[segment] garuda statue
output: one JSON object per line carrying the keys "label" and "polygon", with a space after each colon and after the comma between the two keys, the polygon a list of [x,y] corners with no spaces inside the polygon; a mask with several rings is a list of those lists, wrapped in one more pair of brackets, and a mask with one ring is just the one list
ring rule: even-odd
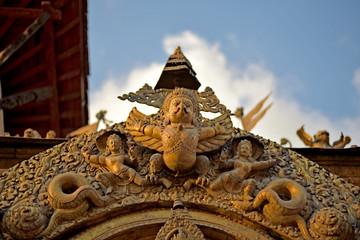
{"label": "garuda statue", "polygon": [[[204,120],[200,118],[199,103],[195,95],[191,90],[183,88],[175,88],[165,99],[160,111],[158,115],[149,117],[141,113],[135,108],[131,111],[126,124],[126,130],[133,136],[135,141],[148,148],[153,149],[161,153],[153,155],[150,160],[150,174],[148,177],[152,183],[158,183],[156,173],[161,171],[163,164],[177,175],[186,173],[194,169],[198,175],[197,183],[203,185],[209,185],[209,180],[206,176],[209,168],[210,162],[206,155],[201,155],[201,153],[214,151],[224,145],[232,136],[232,124],[229,112],[225,113],[213,120]],[[158,117],[159,121],[155,121]]]}
{"label": "garuda statue", "polygon": [[[95,133],[81,135],[36,155],[3,172],[0,178],[0,239],[137,239],[176,240],[235,239],[263,240],[276,239],[307,240],[360,240],[360,189],[326,170],[297,153],[282,147],[276,143],[233,126],[228,109],[220,103],[213,90],[208,87],[201,93],[197,90],[200,85],[190,64],[178,47],[168,61],[158,83],[154,89],[147,84],[136,92],[122,95],[120,99],[144,104],[159,108],[154,114],[146,115],[133,108],[126,122],[121,122]],[[215,117],[210,119],[203,116],[204,112],[214,113]]]}

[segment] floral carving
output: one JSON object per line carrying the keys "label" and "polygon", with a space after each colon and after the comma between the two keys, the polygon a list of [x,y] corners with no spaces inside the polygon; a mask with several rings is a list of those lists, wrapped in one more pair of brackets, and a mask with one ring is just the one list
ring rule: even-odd
{"label": "floral carving", "polygon": [[324,239],[335,240],[349,240],[354,239],[354,233],[351,224],[347,221],[345,217],[341,212],[336,209],[332,208],[322,208],[313,214],[309,222],[309,231],[312,237],[316,240]]}
{"label": "floral carving", "polygon": [[9,209],[6,213],[3,219],[3,227],[5,231],[13,237],[19,239],[32,239],[41,233],[45,228],[47,226],[48,220],[44,213],[37,204],[33,202],[29,202],[25,200],[26,201],[21,201],[16,204]]}

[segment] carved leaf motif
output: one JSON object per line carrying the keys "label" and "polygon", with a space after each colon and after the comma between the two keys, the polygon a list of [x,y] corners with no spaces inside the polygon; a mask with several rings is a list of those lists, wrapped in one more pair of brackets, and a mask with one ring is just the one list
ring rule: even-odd
{"label": "carved leaf motif", "polygon": [[228,112],[225,105],[221,104],[220,104],[219,100],[214,93],[214,92],[210,87],[206,87],[205,91],[200,93],[196,91],[196,94],[195,94],[200,104],[200,111],[203,111],[216,113],[220,112],[220,113],[224,114]]}
{"label": "carved leaf motif", "polygon": [[134,93],[132,92],[128,93],[130,94],[125,94],[121,96],[118,96],[119,99],[124,100],[128,100],[132,102],[136,102],[140,103],[159,108],[161,108],[163,104],[164,100],[171,90],[161,89],[163,90],[157,91],[152,88],[152,87],[147,84],[144,85],[144,86]]}
{"label": "carved leaf motif", "polygon": [[[157,108],[161,108],[166,97],[173,89],[161,89],[155,90],[146,83],[144,86],[134,93],[132,92],[117,97],[121,100],[128,100],[131,102],[136,102],[150,106],[156,107]],[[216,96],[214,92],[210,87],[206,87],[205,92],[200,92],[192,90],[195,94],[198,101],[200,105],[200,111],[210,112],[215,113],[221,113],[223,114],[229,112],[224,104],[220,104],[219,100]]]}

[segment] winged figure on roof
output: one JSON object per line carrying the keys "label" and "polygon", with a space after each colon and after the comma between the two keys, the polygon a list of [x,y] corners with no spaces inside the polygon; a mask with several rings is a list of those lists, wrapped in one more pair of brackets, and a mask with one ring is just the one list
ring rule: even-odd
{"label": "winged figure on roof", "polygon": [[144,146],[159,152],[153,155],[150,160],[150,174],[148,177],[152,183],[157,183],[157,178],[156,173],[162,170],[164,165],[176,174],[180,174],[195,170],[198,175],[196,183],[203,185],[209,184],[209,180],[205,176],[209,168],[210,162],[208,158],[203,153],[210,152],[219,148],[225,144],[232,137],[232,124],[229,113],[227,112],[212,120],[201,118],[199,108],[199,103],[193,91],[189,89],[177,87],[170,93],[166,97],[160,110],[157,114],[150,116],[143,114],[134,108],[130,113],[126,123],[126,131],[131,134],[136,142],[140,143]]}

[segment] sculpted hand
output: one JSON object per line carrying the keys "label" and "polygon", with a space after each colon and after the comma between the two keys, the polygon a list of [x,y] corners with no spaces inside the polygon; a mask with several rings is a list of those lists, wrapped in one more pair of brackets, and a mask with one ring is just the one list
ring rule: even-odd
{"label": "sculpted hand", "polygon": [[151,174],[146,175],[146,180],[150,182],[150,183],[154,185],[157,184],[158,184],[158,177],[153,173],[149,173]]}
{"label": "sculpted hand", "polygon": [[203,176],[199,176],[196,181],[196,184],[201,186],[204,187],[208,187],[210,185],[210,181],[207,177]]}

